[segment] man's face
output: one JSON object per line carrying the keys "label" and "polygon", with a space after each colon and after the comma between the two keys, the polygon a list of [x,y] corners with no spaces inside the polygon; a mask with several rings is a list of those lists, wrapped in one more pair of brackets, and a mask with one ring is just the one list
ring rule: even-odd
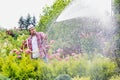
{"label": "man's face", "polygon": [[32,28],[30,28],[29,31],[31,35],[35,35],[36,31],[34,27]]}

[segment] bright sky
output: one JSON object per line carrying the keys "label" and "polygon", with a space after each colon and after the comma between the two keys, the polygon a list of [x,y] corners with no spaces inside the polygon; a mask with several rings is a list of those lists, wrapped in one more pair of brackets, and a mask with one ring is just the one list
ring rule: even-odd
{"label": "bright sky", "polygon": [[3,27],[8,29],[10,28],[14,28],[16,26],[17,28],[19,19],[21,16],[26,17],[28,13],[32,16],[35,16],[38,22],[40,14],[42,14],[42,10],[43,10],[42,8],[47,5],[49,6],[53,4],[54,1],[55,3],[55,0],[0,0],[0,27]]}

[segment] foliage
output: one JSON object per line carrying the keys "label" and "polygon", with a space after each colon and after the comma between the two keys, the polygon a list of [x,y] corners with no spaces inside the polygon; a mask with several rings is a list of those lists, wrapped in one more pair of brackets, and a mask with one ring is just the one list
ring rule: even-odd
{"label": "foliage", "polygon": [[114,0],[114,3],[115,5],[119,5],[120,7],[120,0]]}
{"label": "foliage", "polygon": [[25,20],[22,15],[20,18],[18,23],[19,25],[19,27],[22,31],[22,29],[26,29],[26,31],[28,27],[31,23],[32,24],[35,26],[36,22],[36,19],[34,15],[32,18],[30,14],[28,14]]}
{"label": "foliage", "polygon": [[[24,35],[24,31],[17,34],[19,34],[19,35],[16,41],[10,36],[6,35],[4,31],[0,31],[0,46],[3,46],[1,47],[0,48],[0,79],[11,80],[54,80],[55,78],[57,79],[61,77],[65,77],[65,76],[61,74],[66,74],[73,78],[73,80],[109,80],[107,79],[114,80],[119,80],[119,76],[116,76],[115,73],[117,66],[115,62],[109,58],[105,57],[102,55],[100,55],[96,50],[96,54],[93,53],[92,55],[87,53],[84,53],[84,55],[78,54],[77,54],[73,56],[69,56],[65,57],[65,56],[61,58],[61,54],[59,58],[58,55],[53,56],[53,59],[49,59],[49,61],[48,63],[44,63],[41,59],[35,60],[37,59],[31,59],[29,54],[27,54],[24,52],[22,52],[18,54],[14,52],[10,51],[14,49],[15,49],[19,50],[21,46],[22,41],[26,39],[28,37],[28,33],[25,31],[26,32]],[[89,50],[90,48],[94,46],[95,48],[94,41],[89,38],[90,35],[83,35],[84,38],[82,39],[85,39],[80,41],[86,42],[85,43],[86,45],[82,47],[86,49],[84,50]],[[55,27],[51,33],[55,35],[52,35],[50,35],[51,39],[54,36],[55,40],[58,38],[60,37],[58,36],[65,38],[64,34],[63,33],[59,34],[55,34],[54,31]],[[67,43],[63,40],[58,40],[58,41],[57,45],[55,44],[51,50],[57,50],[53,48],[55,47],[54,46],[65,46],[63,45]],[[52,13],[54,12],[54,9],[51,10],[51,7],[50,10],[48,10],[47,9],[44,15],[49,15],[48,13],[53,14],[50,16],[56,15],[56,13]],[[45,17],[45,18],[41,20],[45,20],[47,21],[43,21],[43,24],[47,25],[52,18],[47,17]],[[58,3],[56,3],[56,5],[54,4],[55,11],[60,8],[56,7],[57,5],[58,7]],[[73,34],[72,36],[74,39],[74,40],[78,41],[80,38],[76,40],[76,39]],[[61,0],[57,0],[61,3],[62,6],[65,0],[62,2],[59,1]],[[65,33],[68,33],[69,28],[67,28]],[[42,30],[47,29],[44,26],[43,29],[39,29]],[[89,28],[91,28],[91,27],[86,29],[91,30],[93,30],[94,33],[94,30]],[[61,30],[57,29],[58,32],[61,32],[59,31]],[[74,27],[70,29],[72,31]],[[61,42],[64,41],[64,42],[62,45]],[[67,45],[67,47],[70,47],[70,45]],[[17,57],[20,55],[21,55],[21,57]],[[63,27],[61,28],[65,28],[67,27]],[[55,51],[51,51],[49,52],[53,52]],[[78,30],[75,30],[75,31],[76,32]],[[50,13],[49,11],[50,11],[52,12]],[[66,40],[68,40],[67,37]],[[85,33],[87,32],[82,32]],[[90,43],[88,42],[91,41]],[[77,29],[79,28],[75,28]],[[70,35],[69,37],[71,37]],[[94,38],[93,36],[92,38]],[[82,42],[78,42],[80,43]],[[88,44],[90,45],[87,45]]]}
{"label": "foliage", "polygon": [[[96,50],[101,53],[103,52],[103,47],[104,49],[105,43],[104,45],[105,42],[101,40],[105,40],[107,39],[106,35],[109,34],[105,32],[107,31],[101,29],[101,27],[100,23],[98,19],[82,18],[76,18],[78,19],[73,19],[57,23],[52,24],[49,28],[47,34],[49,35],[48,38],[49,42],[51,40],[55,40],[55,42],[54,46],[55,50],[59,48],[61,48],[65,51],[67,52],[65,53],[70,53],[70,54],[74,52],[75,53],[79,53],[84,52],[90,54],[94,52]],[[107,45],[108,47],[106,48],[110,48],[112,43],[113,42],[108,42],[109,45]],[[79,36],[76,36],[77,35]]]}
{"label": "foliage", "polygon": [[116,34],[116,38],[115,39],[117,44],[116,45],[117,48],[115,52],[115,59],[117,64],[119,68],[119,73],[120,71],[120,0],[114,0],[115,10],[116,13],[115,14],[116,18],[115,18],[117,22]]}
{"label": "foliage", "polygon": [[51,23],[55,21],[53,20],[56,19],[56,18],[62,11],[70,2],[72,0],[56,0],[52,6],[50,7],[47,6],[43,8],[43,15],[41,17],[39,22],[37,26],[38,27],[37,30],[39,31],[43,31],[43,32],[47,31],[48,28]]}
{"label": "foliage", "polygon": [[80,57],[79,55],[79,58],[77,60],[72,57],[70,57],[72,58],[68,60],[66,64],[66,59],[65,61],[63,60],[59,62],[58,61],[52,62],[51,68],[52,70],[53,76],[58,76],[60,74],[67,74],[71,76],[71,77],[75,77],[77,74],[79,77],[86,76],[90,76],[89,78],[92,80],[102,80],[100,79],[104,80],[108,80],[114,73],[115,67],[116,67],[115,63],[110,61],[110,60],[98,55],[99,56],[95,56],[92,60],[89,60],[89,56],[88,58],[87,55],[83,57],[83,56]]}
{"label": "foliage", "polygon": [[[91,69],[89,75],[92,76],[90,77],[91,80],[108,80],[114,73],[115,66],[114,63],[113,64],[111,64],[111,61],[109,60],[109,58],[102,58],[101,56],[100,58],[95,57],[95,59],[93,59],[94,61],[93,62],[94,65],[89,66]],[[97,58],[97,59],[96,58]]]}
{"label": "foliage", "polygon": [[[56,59],[53,55],[53,59],[49,59],[49,63],[45,63],[40,60],[34,60],[30,59],[29,55],[26,55],[25,51],[19,54],[23,57],[19,58],[18,55],[20,55],[10,51],[17,48],[19,50],[21,44],[23,40],[24,40],[29,36],[27,35],[19,35],[17,39],[18,40],[14,40],[11,36],[7,36],[4,32],[0,32],[1,40],[2,38],[0,45],[2,45],[2,47],[0,49],[0,73],[4,76],[11,79],[15,79],[19,80],[24,79],[30,79],[49,80],[53,80],[57,77],[62,74],[67,74],[73,78],[77,76],[76,75],[82,79],[81,77],[86,77],[88,76],[93,80],[107,79],[111,77],[114,73],[115,67],[116,69],[116,64],[108,58],[104,57],[100,55],[96,54],[96,56],[93,55],[90,59],[89,55],[83,55],[77,54],[73,56],[69,56],[65,58],[64,57],[61,59],[57,59],[58,57],[58,55],[54,55],[56,56]],[[87,78],[83,78],[85,79]]]}
{"label": "foliage", "polygon": [[[90,59],[88,55],[80,56],[82,55],[77,55],[76,57],[70,56],[69,56],[70,58],[66,60],[64,57],[62,60],[53,59],[51,60],[47,64],[43,62],[40,60],[34,60],[30,59],[29,55],[26,56],[25,53],[21,53],[22,55],[22,57],[21,58],[17,58],[18,55],[17,54],[8,52],[9,53],[11,53],[7,55],[9,56],[1,57],[0,58],[0,73],[2,73],[2,75],[7,77],[7,78],[20,80],[23,79],[30,79],[49,80],[53,80],[58,76],[62,74],[67,74],[71,76],[72,77],[76,77],[77,74],[80,79],[88,79],[86,78],[81,78],[82,77],[86,76],[90,76],[90,78],[95,80],[106,79],[110,77],[114,74],[114,70],[116,66],[114,62],[111,61],[111,60],[99,55],[97,56],[95,56]],[[15,43],[18,43],[17,45],[13,44],[16,45],[12,48],[11,49],[18,47],[18,45],[19,43],[20,45],[21,40],[25,38],[26,37],[20,36],[19,35],[17,42]],[[9,42],[16,41],[11,39],[13,38],[8,37],[9,41],[8,42],[10,45],[11,43]]]}
{"label": "foliage", "polygon": [[[11,50],[18,48],[17,49],[20,49],[21,45],[22,45],[22,41],[25,40],[29,36],[24,34],[24,33],[21,34],[21,32],[20,33],[17,31],[17,33],[14,34],[18,34],[18,37],[16,41],[14,38],[11,37],[12,36],[6,35],[6,33],[5,32],[0,32],[1,40],[0,41],[1,43],[0,44],[2,47],[0,47],[0,55],[1,57],[4,57],[10,54],[9,53],[11,52]],[[23,32],[23,31],[22,32]]]}
{"label": "foliage", "polygon": [[1,70],[2,68],[2,74],[6,76],[11,79],[16,79],[18,80],[25,79],[25,80],[30,78],[32,79],[47,80],[47,79],[49,80],[52,78],[49,78],[49,74],[47,77],[47,73],[48,75],[50,71],[49,70],[44,62],[40,60],[33,60],[29,58],[31,57],[25,57],[25,55],[23,54],[21,59],[18,59],[16,58],[17,56],[10,55],[5,58],[4,59],[4,65],[3,63]]}
{"label": "foliage", "polygon": [[81,77],[77,76],[72,79],[73,80],[90,80],[90,77]]}
{"label": "foliage", "polygon": [[23,24],[25,24],[25,22],[23,18],[23,16],[21,16],[18,23],[19,23],[20,28],[22,29],[23,28]]}
{"label": "foliage", "polygon": [[120,80],[120,76],[116,75],[118,76],[113,76],[108,80]]}
{"label": "foliage", "polygon": [[66,74],[62,74],[58,76],[55,80],[72,80],[70,76]]}

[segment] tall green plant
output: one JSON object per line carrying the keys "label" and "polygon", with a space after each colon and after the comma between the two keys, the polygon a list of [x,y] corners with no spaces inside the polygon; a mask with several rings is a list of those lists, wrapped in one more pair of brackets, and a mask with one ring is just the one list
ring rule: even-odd
{"label": "tall green plant", "polygon": [[72,0],[56,0],[54,4],[50,7],[46,6],[47,7],[43,8],[43,15],[42,15],[37,27],[38,32],[39,31],[43,31],[44,33],[47,29],[50,23],[51,24],[56,18],[64,9],[70,2]]}

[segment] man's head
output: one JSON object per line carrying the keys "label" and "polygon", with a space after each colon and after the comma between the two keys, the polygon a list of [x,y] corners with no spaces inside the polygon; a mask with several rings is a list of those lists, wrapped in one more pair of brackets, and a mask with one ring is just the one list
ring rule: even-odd
{"label": "man's head", "polygon": [[34,36],[36,33],[36,31],[33,25],[29,25],[28,28],[30,35]]}

